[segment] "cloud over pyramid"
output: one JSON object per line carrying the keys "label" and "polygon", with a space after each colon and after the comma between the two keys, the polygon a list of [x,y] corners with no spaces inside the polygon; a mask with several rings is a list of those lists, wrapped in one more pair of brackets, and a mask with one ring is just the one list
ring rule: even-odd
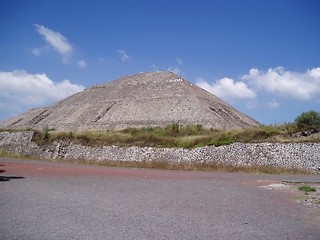
{"label": "cloud over pyramid", "polygon": [[28,128],[41,129],[45,126],[59,130],[102,129],[122,129],[132,127],[137,127],[164,126],[174,123],[178,123],[184,125],[191,125],[200,124],[205,127],[218,129],[225,128],[241,128],[259,124],[258,122],[235,109],[217,97],[206,91],[194,85],[183,78],[171,72],[164,71],[160,72],[155,72],[141,73],[124,77],[102,85],[96,85],[86,89],[82,92],[73,95],[47,107],[30,110],[22,114],[0,123],[0,128]]}

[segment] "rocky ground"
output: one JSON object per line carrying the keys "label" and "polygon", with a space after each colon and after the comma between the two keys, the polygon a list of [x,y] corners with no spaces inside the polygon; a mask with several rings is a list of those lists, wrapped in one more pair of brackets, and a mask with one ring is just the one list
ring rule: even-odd
{"label": "rocky ground", "polygon": [[[296,197],[295,196],[296,201],[301,203],[306,206],[312,208],[316,208],[320,209],[320,179],[319,177],[319,181],[308,182],[294,181],[261,181],[258,183],[262,189],[263,188],[270,190],[281,191],[289,192],[295,195]],[[299,187],[305,185],[312,187],[316,189],[316,191],[312,192],[306,192],[299,190]]]}
{"label": "rocky ground", "polygon": [[306,206],[314,208],[320,208],[320,183],[305,183],[308,185],[315,188],[317,190],[314,192],[305,192],[298,190],[299,186],[303,185],[303,183],[290,183],[288,184],[290,188],[291,189],[298,193],[299,197],[297,197],[297,200]]}

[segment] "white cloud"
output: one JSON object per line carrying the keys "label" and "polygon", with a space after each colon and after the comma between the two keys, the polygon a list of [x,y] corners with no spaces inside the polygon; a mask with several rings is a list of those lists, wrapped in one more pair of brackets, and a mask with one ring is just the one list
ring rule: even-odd
{"label": "white cloud", "polygon": [[[180,67],[174,66],[172,66],[168,68],[167,67],[167,71],[173,72],[174,73],[178,75],[182,75],[182,71]],[[178,65],[182,65],[183,63],[181,59],[177,58],[176,59],[176,60],[178,64]]]}
{"label": "white cloud", "polygon": [[320,67],[316,68],[314,68],[310,70],[307,71],[308,75],[310,75],[310,76],[319,80],[320,78]]}
{"label": "white cloud", "polygon": [[252,100],[248,101],[245,105],[247,108],[253,110],[251,109],[255,109],[259,108],[260,104],[257,99]]}
{"label": "white cloud", "polygon": [[223,78],[211,84],[206,81],[202,79],[198,79],[196,83],[196,85],[221,98],[225,100],[234,99],[252,99],[256,97],[256,95],[254,91],[248,87],[248,85],[243,82],[239,81],[234,81],[233,79],[227,78]]}
{"label": "white cloud", "polygon": [[177,67],[170,67],[166,70],[169,71],[170,71],[178,75],[181,75],[181,69]]}
{"label": "white cloud", "polygon": [[[35,24],[36,29],[38,33],[42,36],[43,36],[44,40],[59,53],[64,57],[62,61],[66,62],[68,58],[71,54],[73,50],[72,46],[70,44],[67,39],[63,35],[58,32],[56,32],[41,25]],[[35,48],[34,47],[33,52],[35,55],[40,54],[39,50],[41,50],[39,48]]]}
{"label": "white cloud", "polygon": [[117,52],[120,56],[121,60],[124,61],[131,59],[130,58],[126,53],[124,50],[117,50]]}
{"label": "white cloud", "polygon": [[85,60],[81,60],[78,62],[78,66],[82,68],[84,68],[88,66],[88,64]]}
{"label": "white cloud", "polygon": [[289,98],[300,100],[305,100],[320,99],[320,67],[311,69],[303,73],[286,71],[283,67],[271,68],[266,72],[261,71],[253,67],[249,72],[249,74],[245,75],[240,79],[247,80],[249,84],[253,85],[259,90],[263,90],[268,92],[274,94],[284,97]]}
{"label": "white cloud", "polygon": [[273,110],[279,108],[282,104],[284,99],[287,99],[301,101],[309,101],[319,103],[320,101],[320,67],[313,68],[304,72],[299,72],[287,71],[282,67],[278,67],[276,68],[271,68],[266,71],[262,71],[256,68],[252,68],[247,75],[240,76],[238,80],[234,80],[229,78],[223,78],[213,82],[209,82],[201,78],[197,80],[196,84],[200,87],[210,92],[226,101],[239,100],[248,100],[245,105],[248,109],[256,109],[260,108]]}
{"label": "white cloud", "polygon": [[32,49],[31,50],[32,54],[38,57],[42,55],[47,52],[50,48],[50,46],[46,46],[42,47],[36,47]]}
{"label": "white cloud", "polygon": [[32,52],[35,56],[40,56],[41,54],[41,49],[39,48],[34,48],[33,47]]}
{"label": "white cloud", "polygon": [[21,70],[10,72],[0,72],[0,102],[4,103],[11,106],[11,108],[25,110],[29,108],[43,106],[64,98],[78,92],[83,90],[84,86],[77,84],[73,84],[68,80],[64,80],[60,82],[55,82],[48,78],[46,74],[30,74],[25,71]]}
{"label": "white cloud", "polygon": [[272,100],[272,101],[267,104],[269,105],[267,105],[269,109],[275,109],[279,107],[280,105],[276,100]]}

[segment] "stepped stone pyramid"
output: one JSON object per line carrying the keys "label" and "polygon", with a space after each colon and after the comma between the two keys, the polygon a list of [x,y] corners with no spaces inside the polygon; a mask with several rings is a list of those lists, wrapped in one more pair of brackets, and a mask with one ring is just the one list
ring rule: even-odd
{"label": "stepped stone pyramid", "polygon": [[184,125],[191,125],[200,124],[205,127],[218,129],[235,128],[241,128],[259,124],[258,122],[235,109],[217,97],[206,91],[194,85],[183,78],[171,72],[165,71],[160,72],[155,72],[141,73],[124,77],[102,85],[97,85],[87,88],[82,92],[75,94],[60,101],[50,106],[42,108],[32,109],[22,114],[0,123],[0,128],[28,128],[41,129],[45,126],[59,130],[113,129],[122,129],[132,127],[140,127],[163,126],[174,123],[178,123]]}

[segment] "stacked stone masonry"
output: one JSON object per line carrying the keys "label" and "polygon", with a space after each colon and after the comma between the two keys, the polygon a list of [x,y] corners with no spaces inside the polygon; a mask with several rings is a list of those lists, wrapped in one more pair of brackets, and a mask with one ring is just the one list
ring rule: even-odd
{"label": "stacked stone masonry", "polygon": [[32,142],[33,132],[0,132],[0,151],[4,151],[21,155],[27,155],[45,159],[83,160],[96,162],[111,161],[166,161],[170,163],[205,163],[216,162],[224,164],[240,166],[263,165],[269,165],[277,167],[306,169],[317,171],[320,167],[320,143],[256,143],[252,144],[238,143],[218,147],[212,146],[203,147],[190,150],[181,148],[125,147],[110,146],[96,147],[92,147],[73,144],[67,141],[56,141],[50,144],[43,146],[39,146]]}
{"label": "stacked stone masonry", "polygon": [[235,109],[224,101],[173,73],[166,71],[159,72],[141,73],[128,76],[97,86],[93,86],[44,108],[33,109],[14,117],[4,121],[0,121],[0,128],[5,129],[41,129],[46,126],[59,130],[73,131],[77,130],[118,129],[124,129],[132,127],[138,128],[156,126],[166,126],[173,123],[179,123],[185,125],[193,125],[200,124],[204,127],[217,129],[240,128],[251,126],[257,126],[258,122]]}

